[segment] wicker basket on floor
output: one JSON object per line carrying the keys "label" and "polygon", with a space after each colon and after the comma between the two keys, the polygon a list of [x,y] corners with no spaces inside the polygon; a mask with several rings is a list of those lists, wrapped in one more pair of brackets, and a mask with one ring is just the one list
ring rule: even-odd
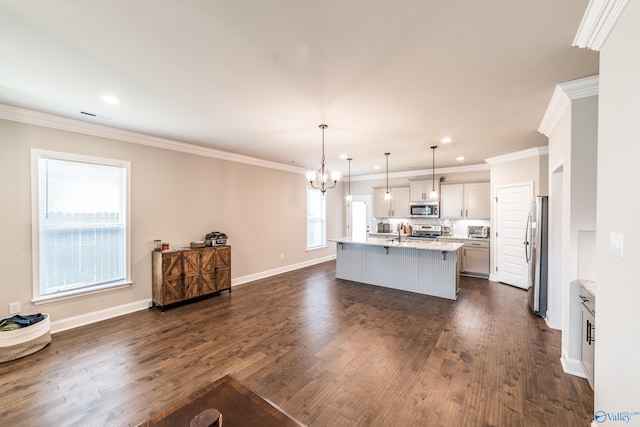
{"label": "wicker basket on floor", "polygon": [[44,319],[32,325],[11,331],[0,331],[0,363],[9,361],[29,355],[45,347],[51,341],[50,330],[50,321],[49,317],[46,313]]}

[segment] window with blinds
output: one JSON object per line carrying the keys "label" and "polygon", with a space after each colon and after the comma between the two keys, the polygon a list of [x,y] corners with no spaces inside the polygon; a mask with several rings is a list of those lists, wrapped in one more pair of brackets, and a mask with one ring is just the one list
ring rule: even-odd
{"label": "window with blinds", "polygon": [[319,190],[308,187],[307,192],[307,250],[326,247],[326,210],[324,194]]}
{"label": "window with blinds", "polygon": [[36,152],[37,174],[37,228],[34,232],[37,237],[37,254],[34,271],[37,282],[34,287],[35,299],[74,294],[117,286],[129,282],[128,229],[128,190],[129,162],[118,161],[46,152]]}

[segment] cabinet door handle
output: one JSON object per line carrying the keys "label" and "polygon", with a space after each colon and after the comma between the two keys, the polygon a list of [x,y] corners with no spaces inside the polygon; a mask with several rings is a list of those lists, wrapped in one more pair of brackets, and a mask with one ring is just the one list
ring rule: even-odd
{"label": "cabinet door handle", "polygon": [[594,325],[591,321],[587,319],[587,331],[586,342],[590,345],[595,342],[593,331],[595,330],[595,326]]}
{"label": "cabinet door handle", "polygon": [[590,341],[590,334],[591,330],[590,326],[590,322],[587,318],[586,323],[586,335],[585,340],[588,344]]}
{"label": "cabinet door handle", "polygon": [[468,217],[468,210],[469,209],[465,210],[465,217]]}
{"label": "cabinet door handle", "polygon": [[461,214],[460,217],[464,217],[464,212],[465,211],[461,210]]}

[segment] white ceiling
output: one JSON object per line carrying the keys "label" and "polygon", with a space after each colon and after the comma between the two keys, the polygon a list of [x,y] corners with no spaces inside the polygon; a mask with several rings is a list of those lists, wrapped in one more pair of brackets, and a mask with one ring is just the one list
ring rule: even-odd
{"label": "white ceiling", "polygon": [[[321,146],[320,122],[329,124],[325,134],[327,165],[346,173],[348,161],[338,158],[343,153],[352,157],[352,175],[374,174],[373,166],[385,166],[384,152],[390,152],[389,171],[394,172],[431,168],[431,145],[440,145],[435,154],[435,168],[481,164],[484,159],[547,144],[547,138],[536,132],[556,84],[598,74],[598,53],[571,46],[586,7],[588,0],[268,0],[57,0],[0,0],[0,103],[22,107],[305,168],[318,169]],[[119,97],[121,105],[107,105],[98,98],[106,93]],[[444,135],[454,139],[448,146],[438,142]],[[81,115],[80,110],[111,119]]]}

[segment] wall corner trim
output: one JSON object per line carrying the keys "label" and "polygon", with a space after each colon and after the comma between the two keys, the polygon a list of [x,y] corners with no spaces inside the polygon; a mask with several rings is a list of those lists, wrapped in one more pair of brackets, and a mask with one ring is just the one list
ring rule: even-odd
{"label": "wall corner trim", "polygon": [[600,51],[607,39],[628,1],[629,0],[590,0],[573,42],[571,46],[576,46],[582,48],[588,48],[595,51]]}
{"label": "wall corner trim", "polygon": [[572,100],[593,96],[597,96],[599,92],[599,75],[584,78],[566,82],[556,85],[554,92],[543,117],[539,126],[538,131],[548,137],[550,136],[562,115],[569,106]]}

